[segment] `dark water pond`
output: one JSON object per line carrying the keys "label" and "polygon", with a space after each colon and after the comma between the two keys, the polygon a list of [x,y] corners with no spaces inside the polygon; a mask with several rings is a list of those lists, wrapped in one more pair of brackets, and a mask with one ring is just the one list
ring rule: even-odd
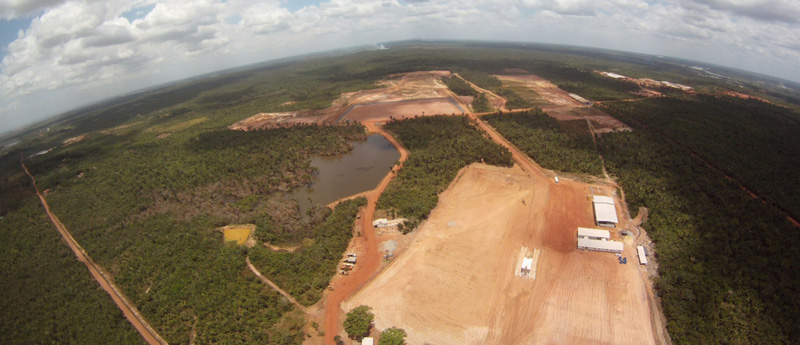
{"label": "dark water pond", "polygon": [[315,205],[325,205],[345,197],[370,190],[375,188],[383,177],[389,172],[391,166],[400,158],[400,154],[389,141],[380,135],[370,135],[366,141],[353,143],[355,148],[348,153],[336,156],[320,157],[312,157],[311,165],[319,169],[319,174],[310,187],[301,187],[287,194],[288,198],[297,200],[301,209],[301,214],[305,215],[307,209]]}

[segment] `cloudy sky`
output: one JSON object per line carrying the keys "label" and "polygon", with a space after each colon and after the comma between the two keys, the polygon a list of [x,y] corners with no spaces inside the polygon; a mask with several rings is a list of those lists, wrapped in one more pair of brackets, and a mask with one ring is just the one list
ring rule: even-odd
{"label": "cloudy sky", "polygon": [[71,109],[77,106],[145,87],[216,70],[304,53],[350,46],[416,38],[429,39],[470,39],[541,42],[597,47],[686,58],[749,70],[800,82],[800,0],[382,0],[261,0],[124,1],[116,0],[81,1],[63,0],[0,0],[0,133]]}

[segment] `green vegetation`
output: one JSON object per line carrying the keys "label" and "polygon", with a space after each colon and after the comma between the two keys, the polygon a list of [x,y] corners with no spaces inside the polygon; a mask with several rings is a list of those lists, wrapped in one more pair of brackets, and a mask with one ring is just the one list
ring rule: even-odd
{"label": "green vegetation", "polygon": [[488,140],[473,126],[465,116],[434,116],[391,121],[385,124],[385,129],[393,134],[409,151],[409,156],[403,167],[389,185],[378,201],[378,207],[382,209],[393,209],[408,220],[401,229],[404,233],[413,230],[421,221],[425,219],[438,202],[438,196],[454,179],[459,169],[476,162],[505,166],[512,165],[511,154],[507,149]]}
{"label": "green vegetation", "polygon": [[800,113],[754,100],[749,101],[726,97],[698,96],[688,98],[660,98],[643,100],[638,102],[619,102],[607,104],[606,109],[609,113],[639,128],[646,127],[670,139],[706,160],[769,202],[786,211],[796,219],[800,219],[800,174],[796,170],[800,163],[800,128],[794,117],[800,117]]}
{"label": "green vegetation", "polygon": [[528,112],[486,115],[482,117],[507,139],[543,167],[566,172],[574,172],[595,175],[602,175],[602,163],[595,148],[585,119],[565,122],[560,122],[550,117],[537,108]]}
{"label": "green vegetation", "polygon": [[[280,199],[281,192],[311,181],[314,171],[308,164],[311,154],[333,154],[350,150],[349,140],[364,138],[363,126],[358,125],[328,127],[306,126],[251,132],[198,130],[195,125],[163,139],[154,139],[147,131],[123,136],[98,135],[49,154],[29,159],[29,165],[43,187],[55,190],[48,197],[51,207],[95,260],[109,271],[117,284],[169,343],[187,343],[193,333],[198,343],[298,343],[302,341],[303,318],[291,312],[294,307],[254,277],[245,266],[246,251],[236,246],[226,245],[216,227],[232,223],[253,223],[262,218],[279,219],[301,219],[293,208],[271,207],[290,204]],[[274,225],[272,237],[288,240],[309,237],[312,233],[299,223]],[[308,222],[316,222],[325,215],[319,214]],[[100,308],[92,316],[103,319]],[[313,271],[304,272],[310,277],[318,278]],[[315,285],[327,285],[327,280]]]}
{"label": "green vegetation", "polygon": [[352,339],[360,340],[364,337],[368,335],[374,320],[374,315],[371,311],[370,307],[363,305],[352,309],[346,316],[343,326],[349,337]]}
{"label": "green vegetation", "polygon": [[442,80],[447,87],[456,94],[460,96],[471,96],[476,97],[480,93],[462,79],[455,76],[451,77],[443,77]]}
{"label": "green vegetation", "polygon": [[76,260],[74,255],[45,214],[39,200],[29,193],[17,210],[0,220],[0,233],[3,239],[0,243],[0,290],[3,296],[0,300],[0,344],[102,344],[106,343],[127,344],[145,344],[143,340],[108,295],[92,277],[85,266]]}
{"label": "green vegetation", "polygon": [[513,89],[509,88],[500,88],[495,91],[496,94],[506,99],[507,101],[505,107],[510,110],[524,108],[529,108],[533,107],[533,103],[527,101],[517,94]]}
{"label": "green vegetation", "polygon": [[798,312],[800,305],[795,295],[800,279],[792,273],[800,254],[795,248],[800,241],[800,232],[776,211],[749,196],[729,181],[684,150],[661,138],[651,130],[642,128],[630,133],[603,134],[602,149],[609,172],[617,177],[624,188],[630,210],[643,206],[649,209],[649,219],[643,226],[656,244],[660,276],[656,281],[657,292],[662,301],[669,333],[675,344],[789,344],[800,337]]}
{"label": "green vegetation", "polygon": [[387,329],[382,332],[379,340],[378,345],[405,345],[405,338],[408,334],[402,329],[394,327],[390,327],[392,328]]}
{"label": "green vegetation", "polygon": [[473,100],[472,105],[474,111],[479,113],[488,112],[495,110],[491,105],[486,97],[485,93],[481,93]]}
{"label": "green vegetation", "polygon": [[367,203],[364,197],[339,203],[334,211],[329,211],[323,222],[319,223],[313,230],[313,244],[296,252],[275,252],[263,246],[255,246],[248,251],[252,263],[269,279],[291,294],[300,303],[307,306],[316,303],[321,297],[323,291],[336,271],[336,267],[352,236],[354,221],[359,209]]}

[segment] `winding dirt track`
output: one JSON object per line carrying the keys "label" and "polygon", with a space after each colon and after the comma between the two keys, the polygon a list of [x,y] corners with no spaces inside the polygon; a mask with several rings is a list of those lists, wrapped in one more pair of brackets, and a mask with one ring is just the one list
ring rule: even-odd
{"label": "winding dirt track", "polygon": [[335,345],[334,337],[340,333],[340,317],[342,313],[340,306],[341,302],[348,298],[361,289],[362,286],[377,274],[381,258],[378,248],[379,244],[371,223],[378,199],[407,158],[408,152],[399,142],[372,122],[364,122],[368,130],[382,135],[397,148],[401,155],[399,159],[399,165],[393,168],[391,172],[385,176],[378,186],[367,195],[367,205],[361,219],[361,229],[362,237],[356,237],[355,241],[363,241],[360,245],[364,250],[358,265],[350,274],[333,280],[331,286],[334,290],[330,292],[325,303],[325,312],[323,326],[326,335],[324,344]]}
{"label": "winding dirt track", "polygon": [[63,238],[75,254],[78,261],[83,262],[86,266],[94,278],[100,285],[111,297],[128,320],[136,329],[147,343],[153,345],[165,345],[167,343],[140,314],[136,308],[131,304],[117,287],[112,282],[100,266],[95,263],[71,235],[67,229],[51,211],[45,198],[38,189],[34,176],[30,173],[21,160],[21,164],[25,172],[31,179],[37,195],[45,209],[45,211]]}
{"label": "winding dirt track", "polygon": [[302,305],[294,298],[290,294],[262,275],[260,271],[252,264],[248,257],[246,257],[246,263],[249,268],[260,280],[274,289],[289,300],[292,303],[305,313],[307,312],[306,307]]}

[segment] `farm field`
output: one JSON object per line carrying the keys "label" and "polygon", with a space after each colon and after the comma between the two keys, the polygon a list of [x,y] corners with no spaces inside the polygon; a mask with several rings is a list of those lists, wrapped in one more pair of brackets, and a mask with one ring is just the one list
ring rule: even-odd
{"label": "farm field", "polygon": [[[593,225],[589,185],[563,179],[558,185],[541,175],[530,175],[517,168],[503,168],[474,164],[462,170],[450,188],[441,195],[439,205],[421,227],[407,250],[371,282],[343,305],[345,311],[362,304],[372,307],[376,316],[375,325],[379,330],[401,324],[408,333],[410,344],[498,344],[521,343],[538,344],[571,343],[655,344],[644,279],[635,264],[620,265],[613,254],[582,251],[576,249],[576,227]],[[541,250],[534,280],[517,277],[519,252],[522,246]],[[634,259],[636,250],[628,245],[623,255]]]}

